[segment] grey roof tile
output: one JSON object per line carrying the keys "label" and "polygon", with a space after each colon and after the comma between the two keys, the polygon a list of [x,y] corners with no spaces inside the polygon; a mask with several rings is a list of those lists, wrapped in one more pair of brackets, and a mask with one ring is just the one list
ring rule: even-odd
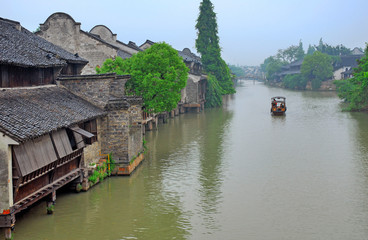
{"label": "grey roof tile", "polygon": [[105,115],[105,112],[88,102],[62,88],[55,86],[44,86],[46,87],[0,89],[0,131],[20,142],[43,135],[54,130],[70,126],[74,124]]}
{"label": "grey roof tile", "polygon": [[0,19],[0,64],[6,64],[27,67],[47,67],[64,66],[68,62],[86,64],[88,61],[73,54],[39,37],[22,27],[18,30],[16,25],[20,26],[20,24],[16,22],[1,18]]}

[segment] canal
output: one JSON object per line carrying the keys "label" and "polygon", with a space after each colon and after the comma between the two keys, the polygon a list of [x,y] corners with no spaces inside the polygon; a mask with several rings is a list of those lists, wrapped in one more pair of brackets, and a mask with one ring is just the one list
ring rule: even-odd
{"label": "canal", "polygon": [[[54,215],[46,215],[45,203],[38,204],[16,219],[15,240],[67,240],[176,239],[333,239],[367,239],[368,233],[368,114],[342,112],[340,101],[334,92],[302,92],[268,87],[259,82],[241,81],[234,96],[226,101],[223,108],[207,110],[199,114],[194,113],[181,115],[160,126],[158,131],[147,132],[146,138],[149,151],[144,162],[131,177],[115,177],[107,179],[87,192],[78,194],[58,193]],[[286,96],[288,110],[286,116],[274,117],[270,115],[270,98],[277,95]]]}

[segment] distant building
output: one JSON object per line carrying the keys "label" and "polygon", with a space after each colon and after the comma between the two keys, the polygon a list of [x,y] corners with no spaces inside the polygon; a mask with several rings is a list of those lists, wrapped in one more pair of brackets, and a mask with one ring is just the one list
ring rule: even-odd
{"label": "distant building", "polygon": [[287,75],[300,74],[301,72],[301,66],[303,62],[304,59],[299,59],[301,60],[297,60],[291,63],[281,67],[282,70],[281,71],[278,75],[277,73],[278,79],[278,81],[281,82],[283,78]]}
{"label": "distant building", "polygon": [[335,65],[334,75],[334,79],[337,80],[345,79],[353,77],[353,71],[358,65],[358,60],[362,58],[364,54],[360,49],[356,48],[354,48],[351,55],[346,55],[340,56],[341,62],[339,62],[336,67]]}
{"label": "distant building", "polygon": [[351,52],[352,55],[364,55],[364,52],[360,49],[357,47],[355,47]]}
{"label": "distant building", "polygon": [[180,108],[182,112],[189,110],[193,108],[199,111],[204,108],[206,87],[207,83],[207,76],[203,74],[203,68],[200,57],[197,56],[193,53],[188,48],[184,48],[183,51],[179,51],[179,55],[182,57],[185,64],[190,69],[189,73],[186,87],[182,90],[181,95],[181,100],[179,104],[179,108]]}
{"label": "distant building", "polygon": [[139,48],[143,50],[145,50],[152,46],[152,45],[156,43],[152,41],[147,39],[146,42],[141,45],[140,46]]}

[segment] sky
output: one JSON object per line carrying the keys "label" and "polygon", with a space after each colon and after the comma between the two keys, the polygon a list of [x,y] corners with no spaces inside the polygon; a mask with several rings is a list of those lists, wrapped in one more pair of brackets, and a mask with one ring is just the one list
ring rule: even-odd
{"label": "sky", "polygon": [[[278,49],[285,49],[292,45],[298,45],[301,40],[306,51],[309,44],[317,45],[321,37],[325,43],[335,46],[341,44],[349,48],[360,47],[364,49],[368,38],[368,0],[362,0],[264,0],[212,0],[217,18],[218,28],[223,59],[229,64],[240,65],[256,66],[262,63],[264,59],[277,53]],[[102,1],[90,0],[0,0],[0,17],[17,21],[28,30],[33,31],[51,15],[56,12],[63,12],[69,14],[76,22],[80,22],[82,31],[90,31],[95,25],[104,25],[117,35],[117,39],[126,43],[133,41],[139,46],[148,39],[155,42],[166,42],[176,49],[181,50],[187,47],[196,53],[195,46],[195,40],[197,36],[195,26],[199,11],[200,0],[106,0]]]}

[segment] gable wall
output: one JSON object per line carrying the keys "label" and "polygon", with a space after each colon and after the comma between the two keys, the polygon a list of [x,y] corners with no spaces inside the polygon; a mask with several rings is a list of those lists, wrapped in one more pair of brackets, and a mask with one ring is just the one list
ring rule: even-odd
{"label": "gable wall", "polygon": [[107,27],[103,26],[95,26],[90,32],[92,33],[100,36],[100,38],[109,43],[121,49],[122,50],[131,54],[137,53],[138,51],[123,44],[119,42],[117,42],[116,38],[116,34],[113,34]]}
{"label": "gable wall", "polygon": [[35,34],[59,46],[72,53],[78,53],[79,56],[89,61],[89,63],[82,69],[82,75],[96,73],[95,68],[97,66],[101,66],[106,59],[117,56],[117,50],[111,46],[105,44],[97,40],[80,30],[80,23],[77,23],[67,15],[63,14],[54,14],[43,24],[41,24],[40,29],[42,29]]}

